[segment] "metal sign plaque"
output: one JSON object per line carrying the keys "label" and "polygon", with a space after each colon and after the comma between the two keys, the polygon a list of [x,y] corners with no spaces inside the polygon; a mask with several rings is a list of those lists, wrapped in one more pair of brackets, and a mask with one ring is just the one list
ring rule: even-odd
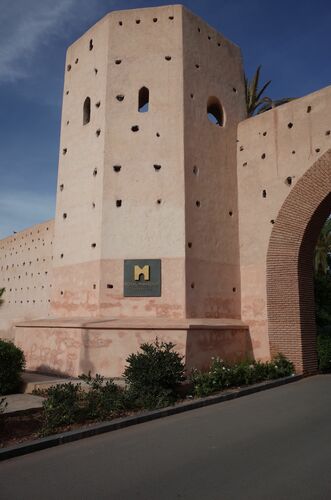
{"label": "metal sign plaque", "polygon": [[161,297],[161,259],[139,259],[137,260],[124,260],[124,297]]}

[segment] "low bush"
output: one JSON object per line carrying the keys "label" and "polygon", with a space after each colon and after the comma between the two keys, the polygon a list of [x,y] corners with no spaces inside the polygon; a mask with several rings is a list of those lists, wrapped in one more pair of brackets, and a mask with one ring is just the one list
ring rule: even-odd
{"label": "low bush", "polygon": [[195,369],[191,375],[194,396],[199,397],[207,396],[215,392],[223,390],[232,387],[254,384],[265,380],[269,380],[288,376],[294,373],[294,364],[281,354],[278,354],[272,361],[263,363],[259,361],[245,361],[235,364],[230,364],[225,362],[219,358],[213,358],[210,368],[208,372],[201,372]]}
{"label": "low bush", "polygon": [[160,342],[156,339],[155,343],[145,343],[141,345],[141,351],[135,354],[131,354],[127,359],[127,365],[124,372],[124,376],[128,386],[128,392],[131,402],[135,401],[136,406],[150,409],[163,407],[174,403],[178,397],[178,386],[184,379],[184,370],[183,357],[174,350],[175,345],[172,343]]}
{"label": "low bush", "polygon": [[321,334],[317,336],[317,348],[318,362],[319,370],[322,372],[331,372],[331,335],[325,334]]}
{"label": "low bush", "polygon": [[87,389],[84,393],[82,398],[85,418],[96,420],[104,420],[116,416],[122,412],[126,406],[124,394],[124,391],[117,386],[112,379],[105,380],[105,378],[98,374],[94,377],[91,377],[90,373],[87,375],[81,375],[80,379],[87,384]]}
{"label": "low bush", "polygon": [[58,428],[78,422],[83,421],[82,400],[82,392],[81,384],[75,384],[68,382],[69,383],[60,384],[49,388],[42,394],[46,397],[43,403],[43,421],[41,434],[46,435],[50,434]]}
{"label": "low bush", "polygon": [[119,415],[129,406],[129,398],[125,391],[117,386],[111,379],[107,380],[98,374],[94,377],[89,374],[87,375],[81,375],[80,378],[84,384],[74,384],[70,382],[51,387],[44,391],[37,390],[33,393],[46,397],[43,403],[43,415],[41,435],[48,435],[60,428],[85,421],[100,421],[109,419]]}
{"label": "low bush", "polygon": [[15,346],[12,342],[3,340],[0,339],[0,395],[4,395],[17,392],[19,389],[21,381],[21,373],[25,366],[25,360],[23,351],[19,348]]}

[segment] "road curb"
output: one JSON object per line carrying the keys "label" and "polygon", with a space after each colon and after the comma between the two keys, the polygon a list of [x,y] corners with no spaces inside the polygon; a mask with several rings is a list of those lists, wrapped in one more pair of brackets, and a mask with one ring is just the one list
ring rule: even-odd
{"label": "road curb", "polygon": [[65,432],[4,449],[0,451],[0,461],[20,456],[41,450],[89,437],[139,424],[207,406],[231,400],[277,387],[303,379],[301,375],[295,375],[288,377],[264,382],[243,388],[229,390],[218,394],[195,400],[191,400],[172,406],[152,411],[137,414],[133,416],[115,419],[114,420],[97,424],[77,430]]}

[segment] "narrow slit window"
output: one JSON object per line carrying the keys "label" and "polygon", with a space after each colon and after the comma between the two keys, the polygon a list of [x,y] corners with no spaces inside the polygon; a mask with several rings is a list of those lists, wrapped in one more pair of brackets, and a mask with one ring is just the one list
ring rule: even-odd
{"label": "narrow slit window", "polygon": [[90,122],[91,114],[91,99],[88,97],[86,97],[83,107],[83,125],[85,125]]}
{"label": "narrow slit window", "polygon": [[138,111],[142,113],[144,112],[148,112],[149,108],[149,89],[145,87],[143,87],[139,90],[138,107]]}
{"label": "narrow slit window", "polygon": [[207,102],[207,115],[210,122],[214,124],[219,126],[223,126],[224,124],[224,113],[221,105],[219,100],[215,97],[210,97]]}

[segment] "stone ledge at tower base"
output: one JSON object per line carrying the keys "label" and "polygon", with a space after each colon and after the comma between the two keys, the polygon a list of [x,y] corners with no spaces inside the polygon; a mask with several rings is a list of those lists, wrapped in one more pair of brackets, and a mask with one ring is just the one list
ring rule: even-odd
{"label": "stone ledge at tower base", "polygon": [[194,368],[203,370],[208,369],[212,356],[218,356],[230,362],[236,361],[253,356],[248,326],[236,319],[181,319],[175,320],[163,318],[121,318],[117,319],[101,318],[86,319],[82,318],[73,318],[69,319],[50,319],[22,322],[15,325],[15,342],[25,353],[27,370],[76,377],[83,373],[100,374],[107,377],[122,377],[128,355],[138,351],[141,343],[158,341],[174,342],[176,351],[183,355],[187,370]]}

